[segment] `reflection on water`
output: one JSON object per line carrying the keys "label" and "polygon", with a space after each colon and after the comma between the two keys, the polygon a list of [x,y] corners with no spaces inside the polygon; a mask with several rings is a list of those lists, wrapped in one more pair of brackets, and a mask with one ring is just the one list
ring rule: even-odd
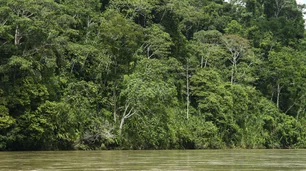
{"label": "reflection on water", "polygon": [[0,152],[0,171],[17,171],[22,170],[41,171],[68,170],[75,171],[84,170],[88,171],[95,170],[150,170],[154,171],[165,170],[186,170],[216,170],[237,171],[242,170],[289,171],[306,171],[306,150],[184,150],[180,151],[174,150],[172,151],[69,151],[47,152]]}

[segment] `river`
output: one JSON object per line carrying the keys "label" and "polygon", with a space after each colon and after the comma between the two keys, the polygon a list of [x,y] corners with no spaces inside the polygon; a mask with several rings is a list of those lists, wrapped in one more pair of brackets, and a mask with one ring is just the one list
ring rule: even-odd
{"label": "river", "polygon": [[84,170],[88,171],[99,170],[150,170],[154,171],[167,170],[167,171],[174,170],[186,171],[199,170],[203,171],[208,170],[212,171],[216,170],[233,171],[247,170],[278,171],[306,171],[306,150],[167,150],[163,151],[66,151],[20,152],[0,152],[0,171],[59,171],[79,171]]}

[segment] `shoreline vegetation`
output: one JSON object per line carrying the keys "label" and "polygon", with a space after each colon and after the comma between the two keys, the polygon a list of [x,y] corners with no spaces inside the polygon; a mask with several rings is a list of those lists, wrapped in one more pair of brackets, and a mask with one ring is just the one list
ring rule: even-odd
{"label": "shoreline vegetation", "polygon": [[265,149],[306,148],[306,43],[303,13],[306,5],[298,5],[295,0],[233,0],[226,2],[221,0],[42,0],[0,0],[0,150],[7,151],[30,150],[62,150],[135,149]]}

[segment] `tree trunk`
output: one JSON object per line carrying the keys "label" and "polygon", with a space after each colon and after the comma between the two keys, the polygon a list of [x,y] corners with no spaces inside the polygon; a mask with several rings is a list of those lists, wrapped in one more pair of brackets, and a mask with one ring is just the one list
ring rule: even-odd
{"label": "tree trunk", "polygon": [[240,54],[234,54],[233,56],[232,65],[233,63],[232,67],[231,80],[231,84],[235,83],[234,82],[235,73],[237,69],[237,59],[239,55]]}
{"label": "tree trunk", "polygon": [[231,84],[233,84],[234,80],[234,74],[235,68],[234,70],[235,66],[234,68],[234,63],[233,63],[231,77]]}
{"label": "tree trunk", "polygon": [[274,94],[274,90],[272,88],[271,99],[269,100],[273,101]]}
{"label": "tree trunk", "polygon": [[130,106],[129,104],[126,104],[125,107],[124,113],[123,113],[120,124],[119,129],[119,135],[120,135],[122,134],[122,130],[125,119],[126,119],[132,116],[136,113],[133,107],[132,106],[128,112],[128,110]]}
{"label": "tree trunk", "polygon": [[277,99],[276,104],[279,109],[280,98],[280,95],[282,87],[280,87],[280,84],[277,84]]}
{"label": "tree trunk", "polygon": [[[200,67],[203,68],[204,62],[204,58],[202,54],[201,59]],[[207,61],[207,60],[206,59],[206,61]],[[205,64],[206,66],[206,63]]]}
{"label": "tree trunk", "polygon": [[275,18],[278,18],[280,13],[282,10],[287,4],[286,0],[275,0],[275,5],[276,9],[274,13],[275,14]]}
{"label": "tree trunk", "polygon": [[297,112],[296,119],[298,122],[300,114],[305,112],[305,109],[303,108],[301,106]]}
{"label": "tree trunk", "polygon": [[150,58],[150,46],[148,46],[147,49],[147,56],[149,60]]}
{"label": "tree trunk", "polygon": [[186,74],[186,104],[187,102],[186,107],[186,118],[189,119],[189,111],[190,99],[189,84],[189,59],[187,59],[187,63]]}
{"label": "tree trunk", "polygon": [[[114,102],[113,107],[113,113],[114,121],[116,124],[116,119],[117,115],[116,110],[117,112],[117,107],[116,102],[117,104],[116,88],[117,84],[116,79],[115,79],[113,87],[113,104]],[[116,76],[117,70],[117,63],[115,63],[115,65],[114,72]]]}
{"label": "tree trunk", "polygon": [[20,43],[21,37],[22,39],[21,34],[19,30],[19,28],[20,27],[16,26],[14,40],[15,45],[19,45]]}
{"label": "tree trunk", "polygon": [[116,113],[117,109],[116,102],[117,99],[116,94],[116,84],[115,82],[113,89],[113,99],[114,103],[113,108],[113,114],[115,124],[116,122],[116,118],[117,114]]}
{"label": "tree trunk", "polygon": [[123,134],[122,133],[122,130],[125,119],[125,116],[123,116],[120,123],[119,130],[119,135]]}

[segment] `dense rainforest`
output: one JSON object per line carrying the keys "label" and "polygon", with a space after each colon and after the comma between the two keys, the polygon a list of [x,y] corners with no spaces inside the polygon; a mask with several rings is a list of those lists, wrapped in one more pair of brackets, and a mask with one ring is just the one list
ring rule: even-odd
{"label": "dense rainforest", "polygon": [[293,0],[124,0],[0,0],[0,150],[30,150],[109,149],[175,149],[240,148],[306,148],[306,41],[303,15],[304,5],[299,5]]}

